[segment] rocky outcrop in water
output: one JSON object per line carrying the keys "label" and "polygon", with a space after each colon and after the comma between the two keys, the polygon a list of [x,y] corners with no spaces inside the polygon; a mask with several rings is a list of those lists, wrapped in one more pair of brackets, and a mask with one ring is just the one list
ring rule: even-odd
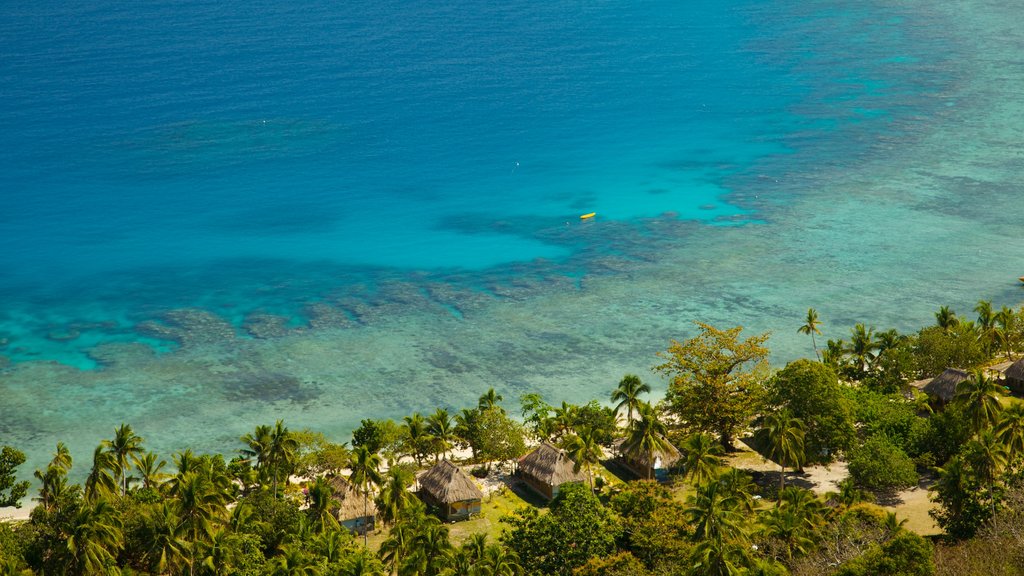
{"label": "rocky outcrop in water", "polygon": [[136,328],[137,332],[143,335],[177,342],[184,348],[209,344],[219,344],[233,342],[236,338],[235,329],[230,323],[218,316],[205,310],[194,308],[169,311],[161,317],[159,321],[148,321],[140,323]]}

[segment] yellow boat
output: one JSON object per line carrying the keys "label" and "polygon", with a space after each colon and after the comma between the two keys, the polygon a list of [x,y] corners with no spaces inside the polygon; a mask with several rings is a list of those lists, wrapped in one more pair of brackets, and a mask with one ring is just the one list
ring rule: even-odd
{"label": "yellow boat", "polygon": [[580,216],[580,220],[584,220],[592,218],[596,215],[596,212],[592,212],[590,213],[584,214]]}

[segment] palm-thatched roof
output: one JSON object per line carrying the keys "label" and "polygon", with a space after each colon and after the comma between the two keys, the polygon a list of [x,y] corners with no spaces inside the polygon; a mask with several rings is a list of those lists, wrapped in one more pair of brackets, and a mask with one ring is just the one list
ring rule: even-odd
{"label": "palm-thatched roof", "polygon": [[659,436],[664,448],[655,451],[649,455],[641,451],[630,451],[630,446],[628,441],[621,443],[618,448],[620,453],[626,458],[632,462],[640,466],[654,468],[656,463],[663,468],[668,468],[672,466],[682,458],[681,452],[669,441],[663,436]]}
{"label": "palm-thatched roof", "polygon": [[957,386],[960,382],[970,379],[970,374],[962,370],[952,368],[948,368],[941,374],[923,387],[924,392],[945,402],[951,401],[955,395]]}
{"label": "palm-thatched roof", "polygon": [[1005,370],[1004,377],[1008,380],[1024,383],[1024,358],[1016,361]]}
{"label": "palm-thatched roof", "polygon": [[567,482],[583,482],[587,477],[581,472],[574,472],[576,464],[566,453],[547,442],[543,442],[539,447],[519,460],[519,471],[551,486],[558,486]]}
{"label": "palm-thatched roof", "polygon": [[365,503],[363,497],[352,485],[341,476],[334,476],[327,479],[333,490],[333,498],[339,503],[336,512],[336,517],[341,521],[350,520],[375,515],[377,507],[371,497]]}
{"label": "palm-thatched roof", "polygon": [[462,501],[482,499],[483,493],[470,477],[458,467],[447,460],[443,460],[420,475],[418,479],[422,491],[426,492],[435,500],[440,503],[449,504]]}

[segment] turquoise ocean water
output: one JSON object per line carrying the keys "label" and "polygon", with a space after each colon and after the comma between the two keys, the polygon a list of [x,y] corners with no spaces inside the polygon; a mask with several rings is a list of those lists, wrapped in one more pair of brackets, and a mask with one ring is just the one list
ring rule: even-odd
{"label": "turquoise ocean water", "polygon": [[648,370],[670,339],[692,334],[691,319],[771,331],[776,363],[811,353],[795,330],[808,306],[819,309],[829,338],[843,337],[855,321],[913,330],[944,303],[965,314],[979,297],[1010,305],[1024,299],[1015,281],[1024,270],[1021,132],[1024,83],[1022,9],[986,2],[901,2],[696,1],[690,2],[169,2],[9,2],[0,7],[0,441],[17,445],[39,466],[60,439],[82,457],[120,422],[131,422],[155,449],[234,450],[240,433],[278,418],[343,439],[359,419],[466,405],[491,385],[512,400],[525,391],[539,391],[553,402],[603,397],[626,371],[663,386]]}

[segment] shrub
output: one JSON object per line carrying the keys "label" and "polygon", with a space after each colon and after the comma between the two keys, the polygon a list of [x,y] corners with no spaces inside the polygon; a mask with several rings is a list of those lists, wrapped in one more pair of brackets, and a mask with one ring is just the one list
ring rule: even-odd
{"label": "shrub", "polygon": [[914,461],[885,435],[876,434],[861,445],[850,451],[848,462],[850,475],[858,485],[871,489],[899,489],[913,486],[918,480]]}

